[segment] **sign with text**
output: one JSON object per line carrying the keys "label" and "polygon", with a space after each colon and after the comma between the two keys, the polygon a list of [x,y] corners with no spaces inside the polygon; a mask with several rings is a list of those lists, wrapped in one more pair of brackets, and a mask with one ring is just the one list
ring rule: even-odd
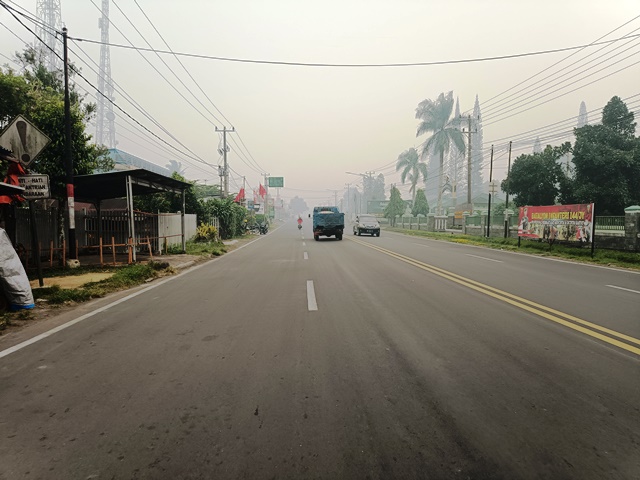
{"label": "sign with text", "polygon": [[593,239],[593,232],[594,204],[575,204],[573,205],[536,206],[528,206],[520,207],[519,212],[518,235],[525,238],[542,239],[552,242],[556,240],[572,242],[591,243]]}
{"label": "sign with text", "polygon": [[270,187],[279,188],[283,188],[284,186],[284,177],[269,177],[268,180],[268,186]]}
{"label": "sign with text", "polygon": [[46,199],[51,197],[49,181],[49,176],[42,174],[33,174],[31,175],[19,176],[19,185],[26,189],[22,195],[25,199],[30,200]]}
{"label": "sign with text", "polygon": [[28,166],[37,156],[50,142],[50,138],[25,118],[19,114],[5,129],[0,135],[0,146],[5,148],[11,150],[13,154],[24,166]]}

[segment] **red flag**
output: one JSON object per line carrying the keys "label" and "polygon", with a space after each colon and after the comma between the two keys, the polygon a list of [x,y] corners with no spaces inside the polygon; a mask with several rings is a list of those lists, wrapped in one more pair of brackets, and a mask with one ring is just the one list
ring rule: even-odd
{"label": "red flag", "polygon": [[241,203],[241,201],[245,199],[245,189],[243,188],[241,188],[239,192],[236,196],[234,200],[234,202]]}
{"label": "red flag", "polygon": [[267,193],[265,188],[264,188],[261,183],[259,186],[259,195],[264,198],[266,194]]}

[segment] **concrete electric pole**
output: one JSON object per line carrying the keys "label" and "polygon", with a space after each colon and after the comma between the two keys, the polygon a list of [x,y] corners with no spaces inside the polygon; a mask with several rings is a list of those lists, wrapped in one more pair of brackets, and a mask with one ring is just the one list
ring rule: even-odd
{"label": "concrete electric pole", "polygon": [[227,198],[229,193],[229,171],[227,158],[227,154],[229,150],[227,143],[226,136],[227,132],[235,132],[235,128],[228,129],[224,127],[220,130],[217,126],[215,129],[216,132],[223,132],[223,147],[222,152],[218,151],[224,156],[223,179],[223,198]]}

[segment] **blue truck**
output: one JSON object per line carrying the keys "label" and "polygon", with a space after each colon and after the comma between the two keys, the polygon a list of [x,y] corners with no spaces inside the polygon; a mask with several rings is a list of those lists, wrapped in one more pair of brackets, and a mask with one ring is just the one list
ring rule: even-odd
{"label": "blue truck", "polygon": [[313,230],[314,240],[318,241],[320,236],[327,236],[325,237],[335,236],[337,240],[342,240],[344,228],[344,213],[339,212],[338,208],[334,206],[324,206],[322,207],[314,207],[313,214]]}

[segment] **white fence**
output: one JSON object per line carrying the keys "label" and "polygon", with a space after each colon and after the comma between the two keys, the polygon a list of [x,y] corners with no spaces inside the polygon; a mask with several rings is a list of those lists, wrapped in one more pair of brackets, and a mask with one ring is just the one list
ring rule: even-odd
{"label": "white fence", "polygon": [[[163,240],[160,242],[160,250],[164,250],[168,247],[182,245],[181,214],[160,214],[158,220],[158,237]],[[196,214],[185,214],[185,237],[187,241],[195,236],[197,228]]]}

